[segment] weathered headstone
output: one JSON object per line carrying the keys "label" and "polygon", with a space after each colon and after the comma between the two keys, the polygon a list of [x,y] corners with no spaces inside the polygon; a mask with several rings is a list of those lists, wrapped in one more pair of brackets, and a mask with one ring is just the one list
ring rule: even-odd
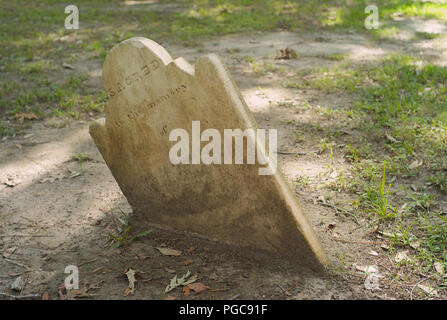
{"label": "weathered headstone", "polygon": [[[194,127],[200,120],[200,132],[213,128],[222,133],[227,129],[258,129],[257,125],[238,89],[223,65],[215,54],[199,58],[194,67],[181,58],[173,60],[164,48],[149,39],[141,38],[132,38],[121,43],[112,49],[106,58],[103,69],[104,85],[109,97],[105,110],[106,118],[98,120],[90,126],[90,133],[117,182],[133,209],[135,216],[153,225],[196,233],[210,239],[244,247],[261,249],[315,268],[327,267],[328,263],[325,253],[290,188],[278,170],[273,175],[259,175],[261,164],[215,164],[204,164],[194,146],[194,136],[200,135]],[[189,164],[174,164],[169,157],[175,141],[170,140],[170,132],[178,128],[186,130],[191,138],[192,150],[183,160]],[[207,144],[202,141],[199,148]]]}

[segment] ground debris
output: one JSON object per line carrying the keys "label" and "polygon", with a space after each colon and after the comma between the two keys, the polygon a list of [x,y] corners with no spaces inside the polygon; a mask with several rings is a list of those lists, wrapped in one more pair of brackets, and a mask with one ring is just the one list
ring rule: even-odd
{"label": "ground debris", "polygon": [[288,48],[284,49],[281,49],[277,50],[276,54],[274,59],[277,60],[283,59],[286,60],[291,59],[295,59],[299,56],[298,55],[295,50]]}

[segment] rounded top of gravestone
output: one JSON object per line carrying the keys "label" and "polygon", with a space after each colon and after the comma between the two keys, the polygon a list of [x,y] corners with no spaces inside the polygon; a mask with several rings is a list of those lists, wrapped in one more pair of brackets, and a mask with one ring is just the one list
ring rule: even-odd
{"label": "rounded top of gravestone", "polygon": [[174,66],[179,69],[178,71],[194,74],[194,68],[182,58],[173,60],[170,54],[164,48],[154,41],[141,37],[136,37],[124,41],[112,48],[105,60],[103,67],[103,76],[104,86],[108,94],[109,100],[120,100],[120,96],[125,99],[132,94],[132,87],[140,85],[145,82],[152,81],[162,82],[164,77],[165,72],[162,72],[167,66],[174,62]]}

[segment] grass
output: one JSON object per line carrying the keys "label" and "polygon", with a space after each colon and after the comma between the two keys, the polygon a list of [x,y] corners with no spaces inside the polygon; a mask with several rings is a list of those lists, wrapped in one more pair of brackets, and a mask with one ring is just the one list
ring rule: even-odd
{"label": "grass", "polygon": [[[105,97],[100,90],[85,90],[85,82],[90,76],[76,70],[67,73],[62,64],[91,60],[101,64],[111,47],[123,40],[135,36],[145,36],[159,42],[168,42],[197,47],[199,42],[228,34],[262,32],[280,30],[303,32],[317,28],[355,30],[359,32],[367,32],[364,27],[366,1],[349,2],[337,0],[302,1],[254,0],[209,0],[159,1],[160,5],[167,4],[173,6],[173,10],[150,11],[147,5],[126,5],[120,0],[77,1],[80,17],[80,30],[64,30],[65,15],[64,10],[66,4],[53,0],[26,3],[17,0],[0,3],[0,69],[3,75],[0,85],[0,118],[4,118],[19,112],[34,112],[42,118],[49,117],[80,118],[92,111],[101,111]],[[447,5],[420,1],[389,1],[379,1],[380,19],[388,19],[397,12],[403,15],[446,20],[445,12]],[[271,64],[252,61],[250,63],[256,73],[263,74],[277,71]],[[22,128],[13,123],[9,124],[1,123],[0,135],[18,134]],[[336,61],[342,61],[345,56],[336,54],[324,57]],[[355,83],[344,82],[351,91],[355,90]],[[420,33],[417,37],[430,37],[433,35]],[[337,87],[337,81],[332,78],[332,87]],[[321,87],[329,88],[329,83],[322,83]]]}
{"label": "grass", "polygon": [[139,233],[131,235],[132,228],[129,224],[129,216],[127,215],[120,209],[122,217],[118,219],[122,226],[118,229],[120,229],[117,235],[109,233],[108,235],[112,242],[111,243],[112,246],[118,248],[126,245],[130,245],[134,241],[147,235],[153,231],[153,229],[149,229]]}
{"label": "grass", "polygon": [[78,153],[72,156],[72,160],[77,161],[79,166],[79,172],[82,172],[82,166],[83,162],[92,160],[90,159],[92,158],[88,155],[84,153]]}
{"label": "grass", "polygon": [[[414,266],[426,271],[437,261],[446,267],[447,233],[445,217],[436,212],[438,205],[436,198],[447,191],[447,162],[447,113],[447,68],[422,61],[410,56],[394,54],[376,62],[354,65],[341,61],[331,68],[320,68],[303,79],[292,82],[296,88],[312,88],[328,93],[349,93],[355,98],[351,108],[363,119],[358,125],[361,135],[345,145],[345,157],[351,164],[348,175],[340,174],[335,181],[326,186],[332,189],[348,191],[358,195],[358,199],[354,202],[354,207],[369,215],[382,227],[397,230],[394,245],[402,247],[410,247],[414,252],[416,259]],[[411,188],[411,192],[404,186],[408,178],[422,180],[422,184]],[[410,246],[416,241],[421,244],[416,249]],[[325,152],[330,152],[327,148],[323,148]]]}
{"label": "grass", "polygon": [[383,171],[382,178],[379,180],[374,173],[371,176],[372,184],[365,188],[365,192],[361,196],[361,202],[370,210],[381,218],[388,219],[394,218],[396,215],[396,209],[389,205],[389,200],[391,184],[386,185],[386,162],[384,162],[383,167]]}

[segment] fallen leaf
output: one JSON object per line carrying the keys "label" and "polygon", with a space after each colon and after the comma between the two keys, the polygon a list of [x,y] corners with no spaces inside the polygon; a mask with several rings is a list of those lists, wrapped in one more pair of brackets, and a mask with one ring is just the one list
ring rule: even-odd
{"label": "fallen leaf", "polygon": [[437,261],[437,262],[434,263],[434,267],[437,272],[442,276],[444,276],[444,269],[441,263]]}
{"label": "fallen leaf", "polygon": [[124,292],[124,296],[127,296],[133,294],[132,289],[129,287],[127,287]]}
{"label": "fallen leaf", "polygon": [[183,292],[185,296],[189,296],[190,294],[190,290],[188,285],[183,287]]}
{"label": "fallen leaf", "polygon": [[170,274],[177,272],[173,269],[168,268],[170,267],[165,267],[164,270],[169,273],[172,273]]}
{"label": "fallen leaf", "polygon": [[188,280],[187,280],[191,274],[189,270],[186,274],[179,278],[178,278],[176,274],[170,281],[170,284],[166,287],[165,292],[166,293],[167,293],[180,286],[185,286],[197,280],[197,277],[192,277]]}
{"label": "fallen leaf", "polygon": [[362,272],[366,272],[367,268],[367,266],[362,266],[355,263],[354,262],[353,267],[357,270]]}
{"label": "fallen leaf", "polygon": [[68,300],[68,299],[83,298],[89,298],[95,296],[95,294],[86,293],[88,292],[84,289],[78,290],[74,289],[72,290],[68,290],[66,296],[65,294],[65,299]]}
{"label": "fallen leaf", "polygon": [[173,296],[169,296],[171,295],[167,296],[164,300],[177,300],[177,297]]}
{"label": "fallen leaf", "polygon": [[163,255],[170,256],[180,256],[182,252],[178,250],[167,248],[159,247],[155,248]]}
{"label": "fallen leaf", "polygon": [[200,283],[192,283],[187,285],[189,288],[191,290],[198,294],[206,290],[209,290],[210,288],[202,283],[198,282]]}
{"label": "fallen leaf", "polygon": [[50,297],[48,292],[44,292],[42,295],[42,300],[50,300]]}
{"label": "fallen leaf", "polygon": [[16,273],[15,272],[11,273],[8,273],[8,275],[12,277],[16,277],[20,275],[20,273]]}
{"label": "fallen leaf", "polygon": [[385,133],[385,137],[391,142],[394,143],[398,143],[401,141],[399,141],[387,133]]}
{"label": "fallen leaf", "polygon": [[129,268],[129,270],[124,274],[127,276],[129,284],[128,288],[126,288],[125,292],[125,296],[132,294],[133,295],[135,291],[135,283],[136,281],[135,276],[135,272],[133,269]]}
{"label": "fallen leaf", "polygon": [[371,273],[378,274],[378,270],[377,266],[372,265],[368,265],[365,270],[365,272],[369,274]]}
{"label": "fallen leaf", "polygon": [[16,251],[17,247],[11,247],[5,250],[4,251],[2,254],[4,258],[8,258],[10,256]]}
{"label": "fallen leaf", "polygon": [[188,259],[187,261],[184,261],[184,265],[187,266],[191,263]]}
{"label": "fallen leaf", "polygon": [[420,243],[418,240],[413,240],[409,242],[410,248],[411,246],[414,250],[415,249],[419,248],[421,244]]}
{"label": "fallen leaf", "polygon": [[63,63],[63,68],[69,69],[73,69],[75,68],[71,65],[67,63]]}
{"label": "fallen leaf", "polygon": [[20,144],[15,144],[16,147],[20,150],[21,150],[23,146]]}
{"label": "fallen leaf", "polygon": [[378,253],[376,251],[372,250],[369,252],[369,254],[374,256],[378,256]]}
{"label": "fallen leaf", "polygon": [[81,172],[77,171],[75,172],[69,176],[71,177],[69,178],[75,178],[81,175]]}
{"label": "fallen leaf", "polygon": [[430,295],[438,296],[438,293],[436,289],[435,291],[435,289],[428,286],[422,284],[418,284],[417,287],[424,291],[426,293]]}
{"label": "fallen leaf", "polygon": [[413,169],[417,168],[423,164],[423,162],[418,160],[414,160],[409,166],[409,169]]}
{"label": "fallen leaf", "polygon": [[31,112],[32,113],[17,113],[8,119],[15,120],[16,120],[21,124],[23,123],[25,119],[28,120],[38,119],[38,118],[35,114]]}
{"label": "fallen leaf", "polygon": [[295,50],[288,48],[284,49],[281,49],[277,50],[276,55],[274,59],[278,60],[281,59],[296,59],[298,56]]}
{"label": "fallen leaf", "polygon": [[72,300],[76,298],[90,298],[96,296],[96,294],[87,293],[91,290],[95,290],[100,288],[99,286],[103,281],[98,282],[100,283],[93,283],[85,285],[80,289],[76,289],[66,290],[65,285],[66,284],[62,284],[58,286],[58,290],[59,296],[62,300]]}
{"label": "fallen leaf", "polygon": [[411,260],[411,259],[408,255],[408,250],[404,250],[406,251],[401,251],[396,254],[394,258],[394,261],[397,263],[401,263],[399,262],[405,261],[410,262]]}

